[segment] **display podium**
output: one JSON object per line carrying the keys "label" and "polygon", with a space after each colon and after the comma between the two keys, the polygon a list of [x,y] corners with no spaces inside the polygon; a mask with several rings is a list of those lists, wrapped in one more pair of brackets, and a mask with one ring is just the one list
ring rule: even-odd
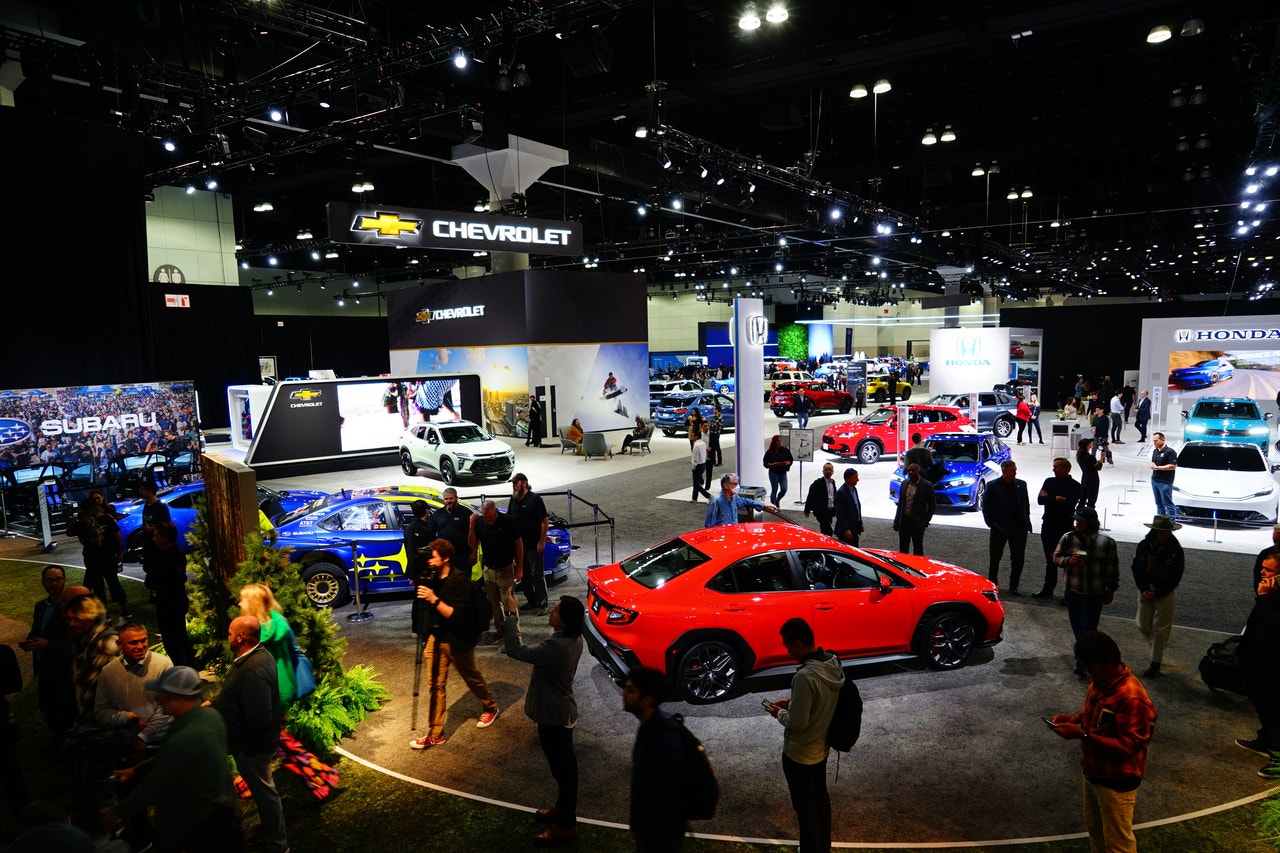
{"label": "display podium", "polygon": [[1050,422],[1051,431],[1050,452],[1054,457],[1064,456],[1069,459],[1074,458],[1075,450],[1080,437],[1080,423],[1076,420],[1055,420]]}

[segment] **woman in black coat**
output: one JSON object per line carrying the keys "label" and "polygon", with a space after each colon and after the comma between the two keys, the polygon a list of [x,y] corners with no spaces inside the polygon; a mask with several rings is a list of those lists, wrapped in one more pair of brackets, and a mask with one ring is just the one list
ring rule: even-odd
{"label": "woman in black coat", "polygon": [[1090,449],[1091,439],[1085,438],[1079,440],[1076,455],[1076,463],[1080,471],[1081,481],[1081,493],[1079,507],[1095,508],[1100,488],[1100,479],[1099,472],[1102,461],[1095,459]]}

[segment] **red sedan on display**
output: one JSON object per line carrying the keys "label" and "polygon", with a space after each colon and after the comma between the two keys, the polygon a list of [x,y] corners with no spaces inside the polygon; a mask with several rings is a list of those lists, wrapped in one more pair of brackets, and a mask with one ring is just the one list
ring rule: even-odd
{"label": "red sedan on display", "polygon": [[835,410],[842,414],[847,414],[853,407],[853,396],[847,391],[836,388],[825,382],[815,381],[798,383],[782,383],[777,386],[770,398],[770,408],[777,417],[782,417],[789,411],[793,411],[793,402],[798,388],[803,387],[806,395],[812,401],[812,410],[815,414],[824,409]]}
{"label": "red sedan on display", "polygon": [[[824,431],[821,448],[843,458],[853,458],[865,464],[874,464],[884,453],[895,455],[910,445],[899,446],[897,408],[882,407],[859,419],[830,426]],[[921,405],[909,407],[908,435],[918,432],[927,437],[938,432],[974,431],[973,422],[956,407]]]}
{"label": "red sedan on display", "polygon": [[700,529],[667,541],[616,564],[594,568],[588,574],[588,621],[586,635],[591,652],[615,678],[623,678],[632,666],[643,664],[665,671],[686,702],[702,704],[728,699],[744,678],[758,674],[774,675],[796,670],[778,637],[785,620],[799,616],[810,622],[821,645],[847,662],[874,663],[919,657],[933,670],[961,667],[976,648],[1000,642],[1005,613],[995,584],[967,569],[922,557],[876,550],[860,550],[797,524],[751,523]]}

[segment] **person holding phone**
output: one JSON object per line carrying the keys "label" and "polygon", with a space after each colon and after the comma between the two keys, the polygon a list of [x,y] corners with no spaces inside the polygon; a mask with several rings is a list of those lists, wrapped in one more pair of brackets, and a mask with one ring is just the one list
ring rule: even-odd
{"label": "person holding phone", "polygon": [[1084,800],[1084,819],[1092,850],[1137,851],[1133,828],[1133,814],[1137,791],[1144,776],[1148,748],[1158,716],[1153,704],[1142,685],[1123,661],[1115,641],[1103,632],[1092,631],[1080,636],[1075,645],[1075,656],[1091,678],[1082,709],[1074,714],[1061,713],[1045,720],[1053,732],[1063,739],[1080,741]]}

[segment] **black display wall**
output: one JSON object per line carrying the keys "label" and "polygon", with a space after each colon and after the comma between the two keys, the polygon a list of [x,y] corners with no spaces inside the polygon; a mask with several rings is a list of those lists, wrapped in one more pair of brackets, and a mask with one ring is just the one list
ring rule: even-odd
{"label": "black display wall", "polygon": [[[252,319],[251,293],[239,287],[156,284],[148,282],[142,173],[143,137],[134,131],[83,123],[33,111],[0,108],[0,136],[6,140],[6,204],[0,207],[0,232],[5,235],[6,306],[0,344],[0,388],[54,387],[173,380],[195,380],[205,427],[227,426],[225,386],[258,380],[256,353],[248,352],[243,331]],[[165,291],[190,295],[191,308],[165,308]]]}
{"label": "black display wall", "polygon": [[275,356],[278,360],[278,377],[306,377],[310,369],[332,369],[338,377],[378,376],[389,372],[388,320],[382,317],[265,316],[256,316],[254,320],[256,330],[254,360],[258,355]]}
{"label": "black display wall", "polygon": [[[1078,373],[1095,380],[1108,373],[1117,384],[1125,371],[1139,369],[1142,321],[1149,318],[1222,316],[1224,302],[1153,302],[1120,304],[1096,304],[1047,308],[1019,307],[1001,308],[1000,325],[1005,327],[1043,329],[1041,398],[1045,408],[1059,403],[1058,376],[1063,375],[1073,384]],[[1226,317],[1276,313],[1274,303],[1232,303]]]}

